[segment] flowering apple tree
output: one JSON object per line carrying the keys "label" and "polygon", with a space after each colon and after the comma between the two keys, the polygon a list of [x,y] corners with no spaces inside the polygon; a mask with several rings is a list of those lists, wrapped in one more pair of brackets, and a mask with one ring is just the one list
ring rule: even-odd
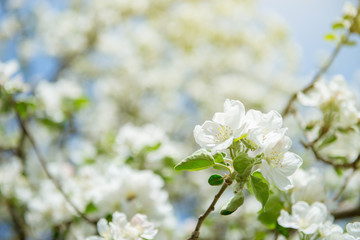
{"label": "flowering apple tree", "polygon": [[360,32],[360,5],[345,3],[342,16],[333,23],[332,29],[324,38],[336,46],[306,87],[300,82],[296,73],[300,58],[299,50],[289,35],[287,23],[276,15],[261,11],[257,1],[215,0],[105,0],[47,1],[3,0],[0,5],[0,150],[0,239],[9,240],[148,240],[152,239],[165,240],[223,240],[285,240],[360,240],[360,108],[355,85],[339,73],[331,77],[328,71],[343,48],[358,50],[357,43]]}

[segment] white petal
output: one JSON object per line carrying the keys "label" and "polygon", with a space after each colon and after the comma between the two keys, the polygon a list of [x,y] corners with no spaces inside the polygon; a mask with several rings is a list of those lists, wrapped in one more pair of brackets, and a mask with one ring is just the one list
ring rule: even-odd
{"label": "white petal", "polygon": [[358,237],[360,237],[360,222],[355,222],[353,223],[348,223],[346,226],[346,228],[347,232],[353,236]]}
{"label": "white petal", "polygon": [[106,237],[110,235],[110,228],[108,224],[107,220],[106,220],[103,218],[102,218],[98,221],[97,226],[97,228],[99,233],[101,236],[106,238]]}
{"label": "white petal", "polygon": [[297,216],[299,218],[304,218],[309,210],[310,208],[310,207],[308,203],[303,201],[300,201],[298,202],[292,206],[292,215]]}
{"label": "white petal", "polygon": [[285,176],[276,168],[271,167],[265,160],[262,160],[261,169],[261,171],[264,177],[270,182],[272,181],[280,190],[284,191],[289,189],[293,187],[293,185],[290,179],[286,176]]}
{"label": "white petal", "polygon": [[306,234],[312,234],[316,232],[319,227],[319,224],[311,224],[311,225],[305,228],[306,229],[301,229],[302,232]]}
{"label": "white petal", "polygon": [[195,140],[201,147],[206,148],[212,148],[215,144],[215,135],[217,134],[219,126],[218,124],[211,121],[205,121],[205,122],[202,126],[198,125],[195,126],[194,131],[194,138]]}
{"label": "white petal", "polygon": [[226,149],[233,143],[233,139],[235,138],[232,137],[228,139],[223,142],[221,142],[214,147],[213,147],[211,152],[213,153],[211,154],[215,154],[217,151],[221,151]]}
{"label": "white petal", "polygon": [[112,221],[116,226],[120,226],[123,227],[125,226],[127,222],[127,218],[125,214],[123,213],[116,212],[113,214]]}
{"label": "white petal", "polygon": [[225,114],[221,112],[216,112],[218,113],[215,113],[212,119],[213,121],[222,125],[226,125],[225,120]]}
{"label": "white petal", "polygon": [[226,99],[225,103],[224,104],[224,125],[228,126],[234,130],[238,129],[243,121],[244,121],[245,112],[245,108],[243,104],[239,101],[232,100]]}
{"label": "white petal", "polygon": [[299,156],[294,153],[290,152],[286,152],[283,157],[283,159],[279,167],[279,171],[285,176],[290,176],[302,165],[303,161]]}
{"label": "white petal", "polygon": [[313,223],[319,224],[325,222],[326,219],[328,215],[328,211],[326,205],[323,205],[325,204],[318,202],[316,202],[312,204],[308,213],[306,217],[306,220]]}
{"label": "white petal", "polygon": [[299,228],[299,225],[297,223],[289,213],[284,210],[281,210],[281,213],[277,220],[277,221],[281,226],[290,228],[297,229]]}

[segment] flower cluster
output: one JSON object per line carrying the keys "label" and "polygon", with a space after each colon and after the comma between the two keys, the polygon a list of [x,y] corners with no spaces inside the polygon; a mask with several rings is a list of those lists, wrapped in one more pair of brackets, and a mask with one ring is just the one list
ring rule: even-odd
{"label": "flower cluster", "polygon": [[317,201],[310,206],[308,203],[301,201],[295,203],[292,207],[291,214],[284,210],[281,210],[281,214],[278,219],[279,224],[284,227],[296,229],[302,233],[306,235],[313,236],[320,236],[321,239],[328,240],[355,240],[359,239],[360,235],[360,222],[348,223],[346,226],[346,234],[343,230],[339,225],[335,224],[331,221],[331,217],[328,212],[326,205]]}
{"label": "flower cluster", "polygon": [[115,212],[112,216],[112,220],[109,224],[105,218],[100,219],[97,225],[98,231],[101,237],[94,236],[86,238],[89,240],[132,240],[153,239],[157,233],[157,231],[154,224],[148,221],[146,216],[141,214],[137,214],[133,216],[129,223],[124,213]]}
{"label": "flower cluster", "polygon": [[263,175],[269,182],[272,181],[279,189],[284,190],[289,189],[294,186],[290,177],[302,164],[302,159],[297,155],[289,151],[292,142],[289,137],[285,135],[287,129],[282,126],[282,118],[280,114],[275,111],[270,112],[265,114],[259,111],[253,110],[245,112],[245,108],[241,102],[227,99],[224,104],[224,112],[219,113],[215,113],[211,121],[207,121],[202,125],[197,125],[194,130],[194,137],[196,142],[202,147],[209,150],[214,154],[219,151],[224,151],[233,145],[234,142],[240,141],[244,141],[253,146],[246,150],[250,156],[256,157],[260,157],[261,163],[261,171]]}

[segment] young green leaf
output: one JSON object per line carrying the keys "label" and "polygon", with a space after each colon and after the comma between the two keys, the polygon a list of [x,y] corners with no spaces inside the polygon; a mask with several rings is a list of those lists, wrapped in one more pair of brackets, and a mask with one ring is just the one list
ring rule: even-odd
{"label": "young green leaf", "polygon": [[275,229],[277,224],[277,219],[280,215],[280,212],[283,207],[283,205],[278,195],[272,194],[269,198],[264,208],[263,208],[258,216],[259,221],[263,223],[265,225],[270,229]]}
{"label": "young green leaf", "polygon": [[208,183],[213,186],[220,185],[224,182],[224,180],[223,176],[216,174],[212,175],[211,175],[208,180]]}
{"label": "young green leaf", "polygon": [[89,202],[91,203],[87,204],[85,211],[86,214],[92,213],[97,211],[99,209],[92,203],[94,202]]}
{"label": "young green leaf", "polygon": [[222,153],[218,153],[220,152],[217,153],[213,156],[215,160],[216,163],[224,163],[224,161]]}
{"label": "young green leaf", "polygon": [[268,182],[264,179],[260,172],[254,172],[254,174],[250,176],[250,181],[252,189],[257,199],[262,205],[264,207],[269,197],[269,186]]}
{"label": "young green leaf", "polygon": [[221,215],[229,215],[236,211],[243,203],[244,201],[244,195],[242,191],[239,192],[231,198],[229,202],[225,205],[223,207],[220,212]]}
{"label": "young green leaf", "polygon": [[239,153],[233,161],[233,166],[236,171],[241,175],[248,175],[250,172],[253,166],[254,159],[250,157],[245,153]]}
{"label": "young green leaf", "polygon": [[197,171],[201,170],[206,169],[213,166],[215,163],[215,161],[213,157],[209,152],[204,149],[200,149],[188,157],[183,160],[175,166],[175,170],[184,171],[182,170],[193,171]]}
{"label": "young green leaf", "polygon": [[324,38],[325,38],[325,40],[329,41],[333,41],[337,40],[337,35],[334,33],[330,33],[326,34]]}
{"label": "young green leaf", "polygon": [[336,141],[337,140],[337,136],[335,134],[331,134],[325,137],[325,138],[318,147],[319,150],[328,145]]}

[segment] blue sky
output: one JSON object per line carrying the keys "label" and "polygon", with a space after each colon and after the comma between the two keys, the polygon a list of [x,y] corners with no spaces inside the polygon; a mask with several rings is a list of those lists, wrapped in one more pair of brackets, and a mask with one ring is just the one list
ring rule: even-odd
{"label": "blue sky", "polygon": [[[302,55],[299,70],[299,75],[309,80],[310,78],[319,67],[319,59],[325,54],[329,54],[334,48],[334,44],[324,40],[324,35],[330,31],[332,22],[337,18],[341,16],[345,0],[260,0],[260,4],[261,8],[268,12],[274,12],[281,16],[289,25],[291,31],[291,35],[294,41],[300,46]],[[329,70],[329,76],[336,74],[343,74],[350,83],[358,89],[360,88],[360,36],[354,36],[358,43],[356,47],[347,47],[343,48],[332,66]],[[355,3],[357,1],[350,1]]]}

